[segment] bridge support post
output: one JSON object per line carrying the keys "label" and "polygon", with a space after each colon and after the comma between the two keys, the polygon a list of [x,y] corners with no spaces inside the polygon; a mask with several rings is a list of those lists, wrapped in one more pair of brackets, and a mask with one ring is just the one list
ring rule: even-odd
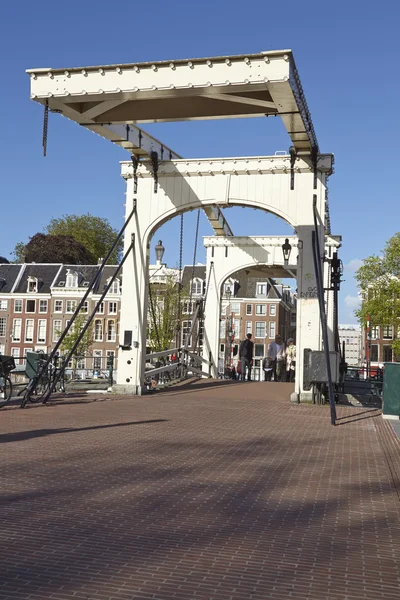
{"label": "bridge support post", "polygon": [[[135,246],[134,251],[123,267],[123,276],[120,322],[117,383],[113,388],[113,392],[136,395],[142,395],[144,378],[146,346],[148,300],[148,270],[149,260],[148,237],[145,226],[147,219],[144,211],[147,199],[146,186],[142,186],[137,197],[134,192],[134,179],[127,179],[126,216],[131,212],[134,202],[136,202],[136,211],[127,229],[124,242],[126,247],[133,234],[135,238]],[[139,196],[141,191],[144,197]]]}

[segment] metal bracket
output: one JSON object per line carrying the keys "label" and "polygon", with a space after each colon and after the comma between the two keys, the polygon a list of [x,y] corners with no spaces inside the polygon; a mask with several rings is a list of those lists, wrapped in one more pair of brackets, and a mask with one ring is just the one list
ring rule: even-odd
{"label": "metal bracket", "polygon": [[311,154],[312,163],[313,167],[314,175],[314,179],[313,188],[317,190],[318,176],[317,166],[318,156],[318,148],[317,146],[313,146]]}
{"label": "metal bracket", "polygon": [[133,169],[133,176],[134,188],[133,193],[137,195],[137,186],[138,184],[137,171],[139,163],[139,159],[133,154],[132,153],[131,157]]}
{"label": "metal bracket", "polygon": [[151,160],[153,169],[154,183],[154,193],[157,193],[158,181],[158,169],[159,163],[158,158],[158,154],[156,151],[152,151],[150,155]]}
{"label": "metal bracket", "polygon": [[290,185],[290,189],[294,191],[294,167],[296,159],[297,154],[294,146],[289,147],[290,161],[291,174]]}

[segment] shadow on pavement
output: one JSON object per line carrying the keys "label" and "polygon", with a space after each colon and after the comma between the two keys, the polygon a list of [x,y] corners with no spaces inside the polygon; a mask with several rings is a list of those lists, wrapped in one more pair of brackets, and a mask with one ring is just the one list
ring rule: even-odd
{"label": "shadow on pavement", "polygon": [[57,434],[64,434],[68,433],[113,428],[156,423],[167,422],[169,419],[154,419],[152,420],[147,420],[113,424],[98,425],[79,428],[41,429],[17,432],[0,435],[0,444],[3,443],[17,442],[40,437]]}

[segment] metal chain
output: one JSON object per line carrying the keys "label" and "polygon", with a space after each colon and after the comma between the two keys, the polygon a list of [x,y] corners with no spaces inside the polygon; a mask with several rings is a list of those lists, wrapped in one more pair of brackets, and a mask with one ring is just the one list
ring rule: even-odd
{"label": "metal chain", "polygon": [[199,341],[199,351],[200,349],[200,337],[199,335],[200,329],[203,324],[206,305],[211,276],[212,271],[214,267],[214,263],[212,260],[210,264],[210,269],[205,292],[204,298],[202,302],[202,305],[199,318],[199,326],[197,330],[197,335],[196,340],[194,345],[194,349],[196,349],[197,344]]}
{"label": "metal chain", "polygon": [[149,293],[150,309],[152,317],[153,325],[155,330],[157,342],[159,346],[159,349],[162,350],[161,348],[161,344],[155,314],[153,299],[151,287],[151,284],[149,284]]}
{"label": "metal chain", "polygon": [[199,208],[197,215],[197,218],[195,236],[194,248],[192,268],[190,283],[189,307],[189,311],[192,312],[192,305],[193,287],[193,283],[194,277],[195,267],[197,252],[198,234],[199,230],[200,210]]}
{"label": "metal chain", "polygon": [[181,302],[182,290],[182,273],[183,251],[183,245],[184,223],[184,215],[182,212],[180,219],[180,237],[179,260],[179,272],[178,291],[177,314],[177,346],[180,346],[181,316],[182,310]]}
{"label": "metal chain", "polygon": [[44,108],[43,130],[42,140],[43,154],[45,158],[47,154],[47,144],[48,130],[48,126],[49,106],[48,101],[47,99]]}

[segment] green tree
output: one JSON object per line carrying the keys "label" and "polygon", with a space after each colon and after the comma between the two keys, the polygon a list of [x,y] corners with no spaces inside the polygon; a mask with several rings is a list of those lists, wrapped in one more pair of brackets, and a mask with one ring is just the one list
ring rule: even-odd
{"label": "green tree", "polygon": [[394,338],[392,348],[394,355],[400,355],[400,339],[397,339],[397,335],[400,330],[400,233],[396,233],[387,243],[380,256],[373,255],[363,260],[363,264],[356,273],[356,279],[362,295],[362,303],[360,309],[355,312],[362,326],[366,326],[368,318],[370,318],[370,326],[381,326],[389,325],[393,326]]}
{"label": "green tree", "polygon": [[[94,216],[89,214],[84,215],[65,215],[61,218],[57,219],[52,219],[45,229],[46,233],[52,235],[67,235],[71,236],[85,247],[91,255],[92,259],[92,264],[96,264],[99,258],[104,258],[119,233],[112,227],[107,219]],[[123,240],[120,240],[119,244],[114,252],[111,256],[107,264],[118,264],[119,262],[123,247]]]}
{"label": "green tree", "polygon": [[83,245],[75,240],[72,236],[62,235],[47,235],[38,233],[32,237],[28,243],[24,248],[26,262],[47,263],[56,263],[58,262],[70,264],[92,264],[91,255]]}
{"label": "green tree", "polygon": [[[51,220],[44,230],[45,234],[52,236],[68,236],[80,244],[86,249],[87,255],[86,264],[97,264],[98,258],[104,258],[119,233],[112,227],[107,219],[94,216],[89,214],[84,215],[65,215],[60,218]],[[27,247],[29,243],[18,242],[13,252],[13,262],[18,263],[24,262],[27,255]],[[120,241],[110,258],[107,264],[118,264],[120,259],[123,248],[123,240]],[[73,261],[62,260],[61,262],[69,262],[72,264],[84,264],[81,262],[73,263]],[[53,262],[58,262],[53,259]]]}
{"label": "green tree", "polygon": [[149,295],[149,320],[147,336],[148,342],[152,352],[159,352],[170,348],[175,344],[177,331],[178,319],[178,286],[173,276],[169,276],[164,284],[150,284]]}
{"label": "green tree", "polygon": [[[72,360],[73,377],[74,379],[79,360],[87,356],[93,345],[93,323],[91,323],[85,333],[82,339],[73,353],[71,358]],[[64,339],[60,347],[61,353],[66,356],[72,349],[77,340],[79,335],[87,321],[87,316],[84,314],[79,314],[76,318],[69,332]],[[60,335],[61,331],[56,332]]]}

